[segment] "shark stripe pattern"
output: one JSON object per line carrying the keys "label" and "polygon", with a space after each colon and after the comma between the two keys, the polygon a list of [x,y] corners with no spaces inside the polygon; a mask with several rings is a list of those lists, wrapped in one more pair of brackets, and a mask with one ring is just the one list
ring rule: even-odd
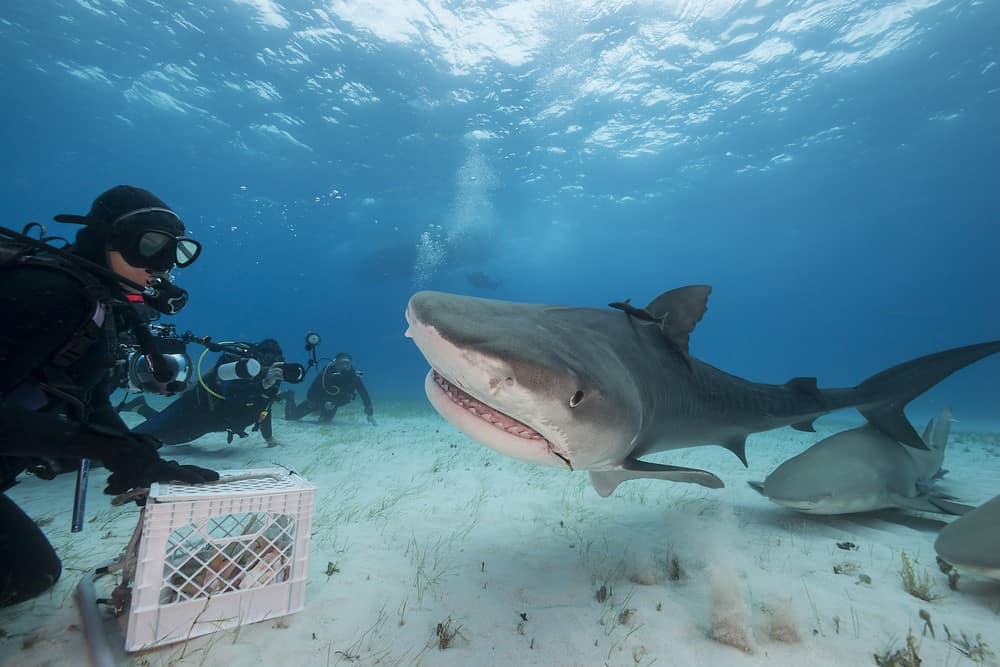
{"label": "shark stripe pattern", "polygon": [[815,378],[797,377],[782,385],[755,383],[725,372],[689,355],[689,336],[706,311],[711,286],[695,285],[664,292],[641,310],[650,317],[634,317],[635,311],[522,303],[430,291],[414,293],[406,307],[407,333],[432,367],[424,382],[429,401],[442,416],[473,439],[504,454],[536,464],[588,471],[599,494],[609,496],[621,482],[636,478],[654,478],[718,488],[724,483],[711,472],[644,461],[643,456],[663,451],[705,445],[722,445],[746,463],[745,446],[747,435],[785,426],[811,431],[815,418],[850,406],[859,410],[872,426],[896,442],[919,449],[928,448],[902,412],[907,403],[959,369],[1000,351],[1000,340],[938,352],[887,369],[850,388],[819,389]]}

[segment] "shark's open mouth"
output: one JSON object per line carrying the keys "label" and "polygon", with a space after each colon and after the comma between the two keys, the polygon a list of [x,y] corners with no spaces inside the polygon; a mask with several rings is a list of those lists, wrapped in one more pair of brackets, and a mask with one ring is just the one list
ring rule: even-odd
{"label": "shark's open mouth", "polygon": [[433,374],[434,381],[452,401],[480,419],[505,432],[522,438],[544,442],[548,445],[548,441],[536,431],[527,425],[503,413],[480,401],[451,383],[434,369]]}

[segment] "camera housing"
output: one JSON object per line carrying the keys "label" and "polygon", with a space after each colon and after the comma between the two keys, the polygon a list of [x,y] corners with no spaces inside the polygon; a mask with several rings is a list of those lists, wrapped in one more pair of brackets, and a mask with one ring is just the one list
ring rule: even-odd
{"label": "camera housing", "polygon": [[193,381],[194,367],[191,359],[187,352],[187,342],[176,334],[175,324],[150,324],[149,331],[155,337],[163,366],[169,371],[167,380],[158,380],[147,355],[133,339],[122,344],[128,350],[124,388],[131,392],[150,392],[169,396],[184,390]]}
{"label": "camera housing", "polygon": [[[175,324],[148,324],[148,330],[154,339],[160,358],[158,378],[153,364],[135,336],[130,333],[123,333],[119,343],[121,351],[116,374],[116,385],[129,392],[148,392],[170,396],[185,390],[197,379],[199,371],[187,351],[188,342],[196,342],[214,352],[223,352],[222,363],[218,364],[217,373],[220,380],[256,380],[264,370],[259,360],[254,357],[251,345],[243,343],[215,343],[208,337],[197,337],[189,331],[178,336]],[[284,382],[299,383],[304,379],[306,370],[302,364],[285,362],[281,366]]]}

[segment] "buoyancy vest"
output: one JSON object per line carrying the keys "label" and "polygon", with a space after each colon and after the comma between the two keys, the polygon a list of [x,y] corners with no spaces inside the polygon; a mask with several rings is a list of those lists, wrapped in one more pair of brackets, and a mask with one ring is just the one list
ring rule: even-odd
{"label": "buoyancy vest", "polygon": [[[88,302],[87,314],[76,325],[66,342],[54,351],[42,367],[38,369],[29,369],[25,377],[16,378],[11,388],[1,397],[4,403],[17,405],[34,410],[44,409],[56,396],[82,412],[76,418],[86,420],[86,396],[82,395],[82,390],[71,381],[66,370],[82,358],[103,336],[110,343],[116,341],[116,326],[112,311],[112,298],[110,289],[100,279],[65,257],[44,251],[35,246],[11,238],[0,237],[0,272],[27,266],[56,271],[70,278],[79,285],[80,290]],[[108,349],[108,354],[113,356],[113,350]],[[38,377],[39,370],[44,379]]]}

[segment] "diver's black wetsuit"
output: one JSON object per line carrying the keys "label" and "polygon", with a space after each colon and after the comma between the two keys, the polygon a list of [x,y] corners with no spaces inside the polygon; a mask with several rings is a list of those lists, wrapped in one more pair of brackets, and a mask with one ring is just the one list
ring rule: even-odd
{"label": "diver's black wetsuit", "polygon": [[126,325],[164,377],[151,334],[140,321],[122,286],[128,267],[146,272],[145,282],[151,289],[135,299],[148,300],[160,312],[177,313],[187,300],[184,290],[165,287],[164,271],[193,263],[201,246],[185,236],[183,221],[161,200],[148,191],[130,186],[115,186],[97,197],[86,216],[59,214],[56,221],[82,225],[72,247],[60,251],[48,245],[40,224],[40,242],[6,228],[0,228],[0,543],[0,607],[30,599],[49,588],[61,575],[61,563],[39,527],[4,493],[17,483],[18,474],[29,469],[46,478],[80,467],[82,458],[99,460],[110,473],[104,492],[111,495],[147,488],[154,481],[201,483],[219,479],[216,472],[160,459],[156,439],[130,433],[109,402],[111,370],[119,359],[118,329]]}
{"label": "diver's black wetsuit", "polygon": [[[109,371],[116,360],[118,327],[128,303],[112,298],[115,291],[98,283],[87,287],[72,276],[50,268],[24,265],[0,270],[0,397],[0,491],[13,487],[19,474],[28,468],[45,477],[77,468],[80,457],[105,459],[105,464],[138,443],[127,440],[127,429],[109,402]],[[38,526],[6,495],[0,495],[0,606],[12,605],[40,594],[58,580],[61,570],[60,560]],[[92,342],[80,346],[83,351],[75,362],[54,364],[53,359],[78,332],[87,330]]]}
{"label": "diver's black wetsuit", "polygon": [[338,371],[333,364],[328,364],[308,388],[306,401],[296,406],[292,392],[285,392],[285,420],[297,420],[319,410],[319,422],[330,422],[334,417],[338,408],[351,402],[356,393],[361,396],[366,415],[372,418],[373,408],[369,394],[360,376],[353,368],[343,371]]}
{"label": "diver's black wetsuit", "polygon": [[234,436],[245,437],[247,428],[260,431],[266,441],[272,442],[272,426],[270,407],[279,391],[279,383],[268,389],[264,389],[260,379],[221,381],[214,370],[204,376],[203,380],[208,389],[200,383],[182,395],[159,413],[147,407],[139,411],[148,419],[134,428],[133,433],[153,435],[168,446],[189,442],[211,432],[228,432],[230,441]]}

